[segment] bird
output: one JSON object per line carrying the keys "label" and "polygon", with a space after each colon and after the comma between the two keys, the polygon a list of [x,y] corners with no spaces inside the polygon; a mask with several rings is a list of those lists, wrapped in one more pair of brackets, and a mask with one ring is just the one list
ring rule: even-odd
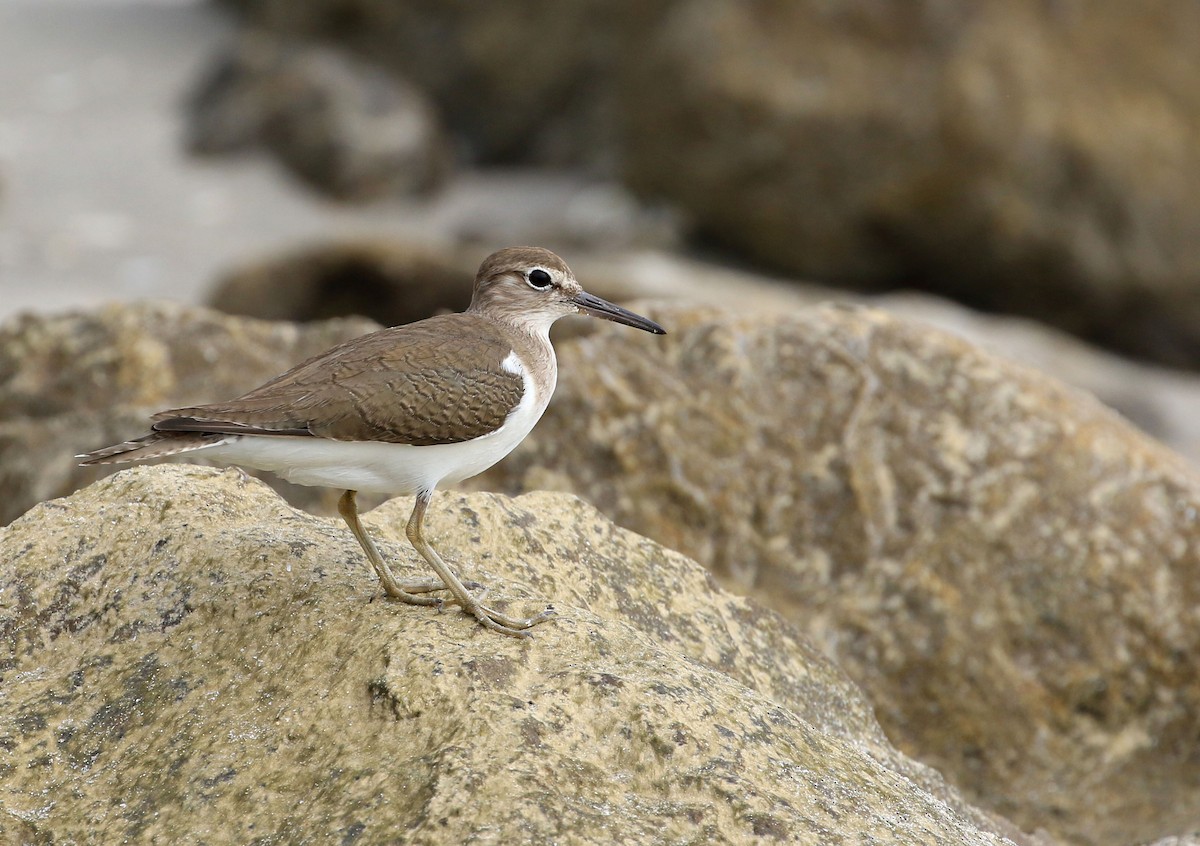
{"label": "bird", "polygon": [[[461,581],[424,537],[423,520],[435,489],[473,477],[500,461],[529,434],[546,409],[557,383],[557,361],[548,331],[558,319],[575,313],[605,319],[661,336],[667,332],[658,323],[585,291],[565,261],[547,249],[511,246],[491,254],[480,264],[468,309],[381,330],[349,340],[307,360],[241,396],[228,401],[162,411],[152,417],[149,435],[77,456],[82,465],[114,464],[179,455],[268,471],[296,484],[342,489],[338,510],[378,577],[385,595],[405,603],[430,606],[456,605],[487,629],[520,638],[555,614],[551,607],[529,618],[514,617],[483,604],[479,583]],[[398,580],[358,517],[357,492],[416,496],[406,530],[409,541],[436,574],[436,579]],[[450,599],[430,595],[448,590]]]}

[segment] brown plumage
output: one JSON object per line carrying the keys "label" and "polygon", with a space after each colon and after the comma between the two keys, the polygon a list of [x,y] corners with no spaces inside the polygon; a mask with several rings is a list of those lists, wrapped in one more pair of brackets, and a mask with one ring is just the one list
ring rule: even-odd
{"label": "brown plumage", "polygon": [[282,433],[314,436],[346,441],[373,441],[420,446],[468,441],[498,428],[520,401],[523,391],[521,376],[504,370],[501,363],[520,342],[504,335],[494,321],[470,314],[439,316],[407,326],[382,330],[347,342],[301,364],[252,391],[232,401],[169,410],[153,416],[155,430],[250,434]]}
{"label": "brown plumage", "polygon": [[[167,410],[152,416],[153,434],[87,454],[82,464],[107,464],[162,457],[214,446],[228,435],[312,436],[344,441],[370,441],[421,446],[468,441],[499,428],[524,394],[521,376],[504,370],[500,364],[515,347],[526,347],[521,338],[505,338],[496,322],[477,315],[438,316],[415,324],[383,330],[344,343],[306,361],[239,398],[225,402]],[[465,322],[471,330],[469,337],[450,331],[452,325],[460,332]],[[536,350],[516,350],[523,357],[536,357]]]}

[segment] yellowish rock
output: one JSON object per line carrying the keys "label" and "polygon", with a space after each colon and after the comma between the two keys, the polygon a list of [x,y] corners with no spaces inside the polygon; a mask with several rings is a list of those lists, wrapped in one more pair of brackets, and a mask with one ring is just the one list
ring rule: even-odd
{"label": "yellowish rock", "polygon": [[[464,574],[490,583],[493,599],[533,610],[552,600],[562,615],[527,642],[492,636],[463,615],[386,602],[344,527],[292,509],[257,480],[206,468],[163,466],[128,470],[63,499],[42,504],[0,532],[0,630],[6,653],[0,709],[0,834],[35,842],[670,843],[853,842],[998,844],[1015,831],[967,806],[932,773],[889,747],[856,687],[777,615],[716,588],[703,567],[614,525],[570,495],[439,495],[430,514],[429,533]],[[396,500],[366,518],[399,570],[417,572],[419,561],[402,539],[407,503]]]}
{"label": "yellowish rock", "polygon": [[832,307],[750,315],[707,309],[636,304],[670,330],[652,343],[599,329],[561,348],[559,391],[533,436],[478,483],[513,492],[547,484],[582,495],[618,523],[698,559],[730,587],[760,599],[795,622],[868,691],[883,726],[901,748],[932,764],[975,799],[1030,829],[1045,828],[1077,843],[1138,843],[1187,829],[1200,814],[1196,777],[1200,748],[1193,715],[1200,711],[1200,518],[1200,473],[1087,394],[925,325],[864,308]]}

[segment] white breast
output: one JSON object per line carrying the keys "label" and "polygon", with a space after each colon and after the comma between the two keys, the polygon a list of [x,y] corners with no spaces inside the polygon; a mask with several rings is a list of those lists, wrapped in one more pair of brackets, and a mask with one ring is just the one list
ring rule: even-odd
{"label": "white breast", "polygon": [[455,484],[482,472],[506,456],[528,435],[545,410],[556,383],[553,375],[542,391],[514,351],[501,363],[505,370],[522,376],[524,387],[522,399],[498,430],[466,442],[422,446],[290,436],[241,436],[196,452],[221,462],[270,471],[293,483],[387,494],[414,494],[442,484]]}

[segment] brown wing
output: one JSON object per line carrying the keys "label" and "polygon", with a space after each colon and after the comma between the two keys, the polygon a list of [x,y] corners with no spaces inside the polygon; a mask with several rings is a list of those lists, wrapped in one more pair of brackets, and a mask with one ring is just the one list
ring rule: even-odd
{"label": "brown wing", "polygon": [[434,318],[356,338],[305,362],[233,401],[165,411],[153,417],[155,431],[172,431],[313,436],[346,441],[374,441],[418,445],[453,443],[473,439],[498,428],[520,401],[524,391],[522,376],[505,371],[501,365],[512,349],[493,322],[469,313]]}

